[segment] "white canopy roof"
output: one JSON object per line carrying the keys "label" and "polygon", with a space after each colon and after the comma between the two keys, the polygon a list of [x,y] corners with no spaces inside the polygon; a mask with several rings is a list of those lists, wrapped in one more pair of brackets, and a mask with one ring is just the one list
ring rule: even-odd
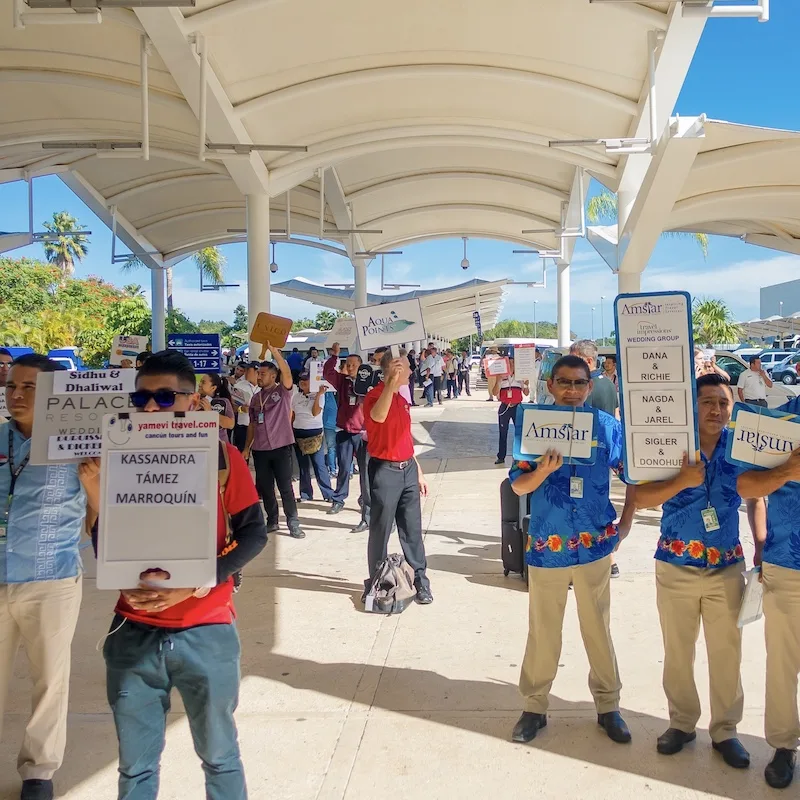
{"label": "white canopy roof", "polygon": [[754,338],[763,339],[800,333],[800,311],[785,317],[775,315],[762,319],[756,319],[740,323],[744,334],[748,338]]}

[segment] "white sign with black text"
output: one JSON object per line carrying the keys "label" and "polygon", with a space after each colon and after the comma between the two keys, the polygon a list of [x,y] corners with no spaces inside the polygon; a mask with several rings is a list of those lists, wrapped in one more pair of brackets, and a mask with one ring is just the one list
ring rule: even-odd
{"label": "white sign with black text", "polygon": [[326,339],[325,347],[329,348],[335,343],[339,343],[341,346],[349,348],[355,343],[357,334],[356,327],[356,321],[352,318],[337,318],[334,324]]}
{"label": "white sign with black text", "polygon": [[163,569],[170,577],[161,584],[171,588],[214,586],[216,582],[217,542],[217,488],[219,461],[218,415],[213,412],[188,412],[184,415],[169,413],[108,414],[103,420],[101,471],[101,505],[98,544],[97,586],[101,589],[135,589],[143,572]]}
{"label": "white sign with black text", "polygon": [[414,299],[363,307],[354,309],[355,318],[359,342],[361,350],[370,350],[382,346],[398,345],[408,342],[426,339],[425,329],[420,301]]}
{"label": "white sign with black text", "polygon": [[685,452],[693,464],[696,460],[698,446],[695,415],[694,362],[690,295],[684,292],[618,295],[615,301],[615,314],[620,385],[620,402],[624,431],[625,477],[632,483],[663,480],[673,476],[679,471]]}

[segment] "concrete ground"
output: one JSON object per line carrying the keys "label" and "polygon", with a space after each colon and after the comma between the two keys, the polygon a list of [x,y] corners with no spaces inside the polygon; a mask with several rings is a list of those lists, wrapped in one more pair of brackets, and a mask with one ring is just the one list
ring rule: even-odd
{"label": "concrete ground", "polygon": [[[364,576],[366,535],[348,532],[359,519],[354,495],[341,515],[328,518],[323,502],[303,503],[300,514],[308,537],[299,542],[282,535],[272,537],[266,551],[248,567],[236,602],[243,648],[241,701],[237,716],[251,799],[348,800],[389,793],[405,800],[460,797],[671,798],[721,797],[750,800],[774,796],[761,777],[771,753],[763,739],[764,651],[762,623],[751,624],[744,632],[745,717],[739,732],[754,761],[749,771],[730,770],[711,749],[708,734],[707,664],[702,637],[698,647],[696,670],[704,710],[696,742],[674,757],[658,756],[654,739],[669,726],[661,683],[662,645],[655,603],[653,554],[658,532],[658,514],[642,512],[618,556],[622,576],[613,583],[613,633],[623,681],[622,712],[633,733],[632,745],[614,745],[597,726],[587,682],[588,667],[571,598],[566,616],[560,670],[554,685],[548,727],[531,745],[513,745],[508,737],[521,709],[517,686],[527,627],[527,594],[520,577],[504,577],[500,561],[498,485],[507,472],[494,466],[497,405],[485,402],[485,391],[477,390],[472,397],[412,412],[419,452],[431,489],[422,513],[435,604],[391,617],[365,614],[359,601]],[[56,780],[58,795],[76,800],[116,798],[116,738],[105,696],[103,659],[94,647],[108,628],[115,596],[97,590],[88,578],[74,647],[67,754]],[[179,698],[175,696],[163,759],[161,799],[195,800],[204,797],[202,775]],[[27,665],[19,656],[0,753],[0,798],[16,798],[20,787],[14,764],[29,706]],[[753,539],[745,535],[745,549],[750,559]]]}

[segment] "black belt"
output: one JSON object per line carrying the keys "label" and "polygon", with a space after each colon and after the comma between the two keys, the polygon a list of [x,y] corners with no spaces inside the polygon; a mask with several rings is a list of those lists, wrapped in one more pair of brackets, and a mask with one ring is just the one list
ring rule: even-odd
{"label": "black belt", "polygon": [[371,460],[377,461],[383,463],[389,464],[398,468],[403,469],[411,463],[412,463],[413,459],[410,459],[402,461],[391,461],[386,459],[376,458],[372,457]]}

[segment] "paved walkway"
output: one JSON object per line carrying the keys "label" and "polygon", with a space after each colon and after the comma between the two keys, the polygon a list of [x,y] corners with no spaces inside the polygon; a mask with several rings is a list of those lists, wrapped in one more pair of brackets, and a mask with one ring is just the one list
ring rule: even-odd
{"label": "paved walkway", "polygon": [[[236,597],[243,648],[241,702],[237,718],[251,796],[254,800],[355,800],[388,792],[405,800],[449,798],[670,798],[722,797],[751,800],[775,796],[761,777],[770,752],[763,740],[764,649],[761,623],[746,628],[743,674],[746,709],[740,735],[753,757],[753,767],[744,773],[727,768],[709,746],[707,710],[701,720],[697,743],[671,758],[656,755],[655,738],[667,727],[666,704],[661,687],[662,647],[655,603],[652,555],[659,527],[656,514],[642,513],[618,558],[623,575],[613,583],[613,631],[623,682],[623,713],[634,735],[631,746],[613,745],[597,727],[587,685],[588,668],[571,599],[567,612],[560,672],[554,685],[549,727],[528,747],[507,741],[521,707],[516,685],[526,636],[527,594],[519,577],[503,577],[499,556],[499,484],[506,472],[494,466],[497,407],[481,392],[438,408],[414,410],[415,434],[432,491],[422,511],[435,604],[391,617],[364,614],[359,599],[364,576],[366,535],[348,532],[359,518],[353,496],[341,516],[326,517],[324,503],[303,503],[300,513],[308,535],[304,541],[275,536],[262,556],[247,568],[243,591]],[[55,783],[62,796],[79,800],[115,799],[116,739],[105,698],[103,661],[94,646],[108,628],[114,595],[97,591],[88,579],[74,649],[67,757]],[[178,697],[170,717],[162,774],[161,800],[198,800],[203,797],[202,776]],[[15,757],[29,703],[27,666],[19,659],[0,754],[0,799],[18,797]],[[696,661],[703,707],[708,710],[707,667],[702,638]]]}

